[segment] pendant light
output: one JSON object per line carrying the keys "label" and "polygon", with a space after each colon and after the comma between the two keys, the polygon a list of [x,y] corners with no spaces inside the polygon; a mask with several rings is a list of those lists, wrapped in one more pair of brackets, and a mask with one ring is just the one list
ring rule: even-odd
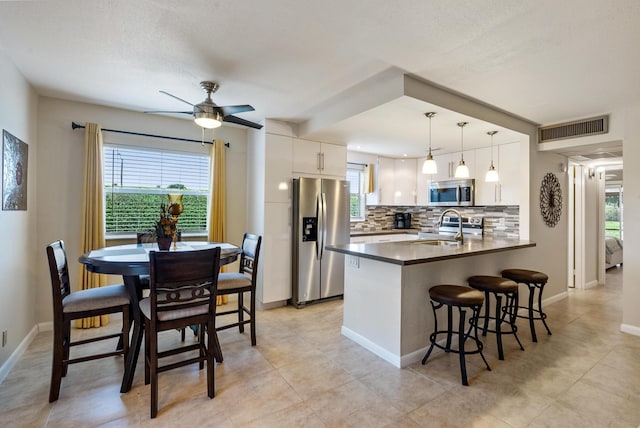
{"label": "pendant light", "polygon": [[485,179],[486,182],[498,182],[499,180],[499,175],[497,170],[495,169],[493,161],[493,136],[499,131],[490,131],[486,133],[491,136],[491,162],[490,167],[486,174]]}
{"label": "pendant light", "polygon": [[461,128],[461,159],[456,169],[454,174],[455,178],[469,178],[469,170],[464,160],[463,136],[463,130],[464,126],[468,124],[468,122],[460,122],[456,124]]}
{"label": "pendant light", "polygon": [[428,155],[422,166],[422,174],[437,174],[437,166],[436,162],[433,158],[431,151],[431,121],[432,117],[437,113],[434,112],[429,112],[424,114],[429,120],[429,148]]}

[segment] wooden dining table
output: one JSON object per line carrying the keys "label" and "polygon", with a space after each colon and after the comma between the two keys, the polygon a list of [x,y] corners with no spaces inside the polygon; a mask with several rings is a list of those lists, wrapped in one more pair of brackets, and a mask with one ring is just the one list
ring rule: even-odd
{"label": "wooden dining table", "polygon": [[[133,324],[133,331],[129,351],[125,363],[125,369],[121,389],[122,393],[128,392],[131,388],[144,333],[142,315],[139,308],[139,302],[142,298],[143,288],[140,281],[140,275],[149,275],[149,252],[159,250],[156,243],[143,243],[112,246],[90,251],[79,257],[79,262],[85,265],[88,272],[117,275],[122,275],[125,286],[130,295],[131,301],[131,317]],[[177,243],[177,248],[172,248],[168,251],[194,251],[217,247],[221,248],[220,264],[224,265],[234,262],[242,252],[241,248],[229,243],[202,242],[198,241],[183,241]]]}

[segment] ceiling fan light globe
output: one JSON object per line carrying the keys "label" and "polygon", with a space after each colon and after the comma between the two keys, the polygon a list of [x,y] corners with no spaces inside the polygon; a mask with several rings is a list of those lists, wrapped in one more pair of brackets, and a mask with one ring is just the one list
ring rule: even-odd
{"label": "ceiling fan light globe", "polygon": [[424,162],[422,168],[422,173],[425,174],[437,174],[437,166],[436,162],[432,157],[428,157]]}
{"label": "ceiling fan light globe", "polygon": [[455,171],[455,175],[454,173],[455,178],[469,178],[469,170],[467,166],[464,161],[461,160]]}
{"label": "ceiling fan light globe", "polygon": [[222,119],[218,113],[199,112],[194,113],[195,119],[194,119],[196,124],[204,128],[211,129],[219,127],[222,125]]}
{"label": "ceiling fan light globe", "polygon": [[489,170],[487,172],[485,176],[485,182],[498,182],[499,180],[499,176],[498,172],[495,168],[494,166],[491,166]]}

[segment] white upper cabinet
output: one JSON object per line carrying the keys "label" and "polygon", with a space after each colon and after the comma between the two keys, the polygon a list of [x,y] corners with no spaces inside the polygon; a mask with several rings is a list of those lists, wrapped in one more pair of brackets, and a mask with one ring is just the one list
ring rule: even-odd
{"label": "white upper cabinet", "polygon": [[292,161],[292,146],[293,138],[290,136],[266,133],[265,139],[265,202],[288,202],[290,198],[290,185]]}
{"label": "white upper cabinet", "polygon": [[[491,164],[491,147],[485,147],[487,148],[476,149],[476,159],[477,173],[475,185],[476,192],[475,195],[475,205],[496,205],[498,200],[498,183],[489,183],[485,182],[485,176]],[[498,169],[497,154],[498,156],[498,147],[494,146],[493,151],[494,166]]]}
{"label": "white upper cabinet", "polygon": [[485,176],[491,164],[491,147],[476,149],[475,153],[476,159],[476,205],[518,205],[520,202],[519,198],[521,182],[520,153],[520,142],[504,144],[493,147],[493,159],[494,165],[499,174],[499,181],[496,183],[489,183],[485,182]]}
{"label": "white upper cabinet", "polygon": [[[434,156],[437,166],[437,173],[432,176],[428,176],[432,181],[447,180],[453,179],[455,169],[454,164],[454,154],[448,153]],[[456,158],[456,166],[457,162],[458,158]]]}
{"label": "white upper cabinet", "polygon": [[394,205],[394,197],[395,187],[394,183],[395,171],[395,163],[394,159],[383,157],[379,157],[378,162],[378,170],[377,179],[378,177],[377,189],[379,197],[379,205]]}
{"label": "white upper cabinet", "polygon": [[499,184],[498,203],[501,205],[520,205],[520,198],[522,182],[522,174],[524,170],[522,163],[523,156],[521,156],[521,142],[517,142],[507,144],[499,145],[498,156],[499,162],[497,166],[500,178]]}
{"label": "white upper cabinet", "polygon": [[412,206],[416,204],[416,171],[417,159],[395,159],[383,157],[379,157],[378,162],[378,187],[379,205],[391,205]]}
{"label": "white upper cabinet", "polygon": [[426,157],[417,159],[416,170],[416,204],[419,206],[423,206],[428,205],[428,196],[429,182],[433,179],[432,175],[427,175],[422,173],[422,166],[426,158]]}
{"label": "white upper cabinet", "polygon": [[393,201],[394,205],[416,205],[416,167],[417,163],[416,159],[395,159],[394,164],[394,186]]}
{"label": "white upper cabinet", "polygon": [[346,146],[344,146],[294,138],[293,141],[293,173],[329,176],[345,179],[346,173]]}

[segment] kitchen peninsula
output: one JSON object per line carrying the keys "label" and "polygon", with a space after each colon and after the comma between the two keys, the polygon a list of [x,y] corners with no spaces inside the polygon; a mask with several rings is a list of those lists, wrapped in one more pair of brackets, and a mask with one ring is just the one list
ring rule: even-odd
{"label": "kitchen peninsula", "polygon": [[451,284],[466,285],[466,279],[473,275],[498,275],[502,269],[528,266],[527,260],[530,256],[529,248],[534,247],[535,243],[520,239],[466,238],[462,244],[445,240],[434,234],[433,239],[367,244],[354,244],[327,246],[327,250],[345,254],[345,273],[344,308],[342,334],[389,362],[397,367],[405,367],[421,359],[426,352],[429,336],[433,330],[434,320],[428,297],[428,288],[441,284]]}

